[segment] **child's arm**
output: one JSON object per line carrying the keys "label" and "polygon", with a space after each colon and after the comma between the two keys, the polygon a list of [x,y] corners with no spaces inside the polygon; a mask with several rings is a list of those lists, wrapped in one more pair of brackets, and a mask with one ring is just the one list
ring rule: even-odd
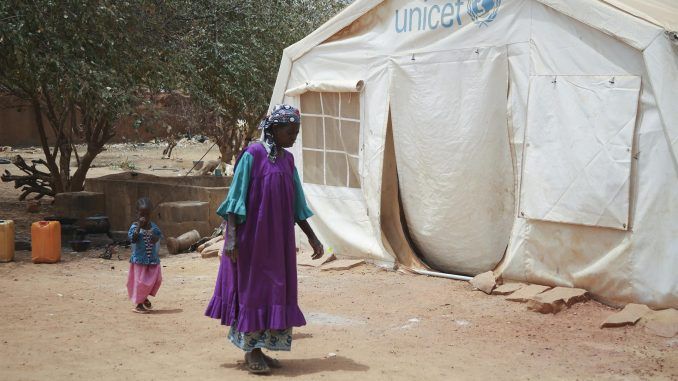
{"label": "child's arm", "polygon": [[135,221],[131,226],[128,232],[128,238],[132,243],[136,243],[138,240],[139,231],[140,227],[140,223]]}

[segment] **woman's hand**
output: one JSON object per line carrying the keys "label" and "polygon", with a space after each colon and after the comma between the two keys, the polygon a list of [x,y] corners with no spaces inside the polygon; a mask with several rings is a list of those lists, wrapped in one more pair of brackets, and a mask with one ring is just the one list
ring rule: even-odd
{"label": "woman's hand", "polygon": [[238,254],[238,250],[237,247],[233,247],[235,248],[229,250],[229,249],[224,250],[224,254],[234,263],[236,262]]}
{"label": "woman's hand", "polygon": [[223,254],[230,258],[233,263],[235,263],[237,259],[238,253],[237,245],[236,222],[236,216],[233,214],[228,214],[227,219],[227,223],[225,224],[224,239],[225,248]]}
{"label": "woman's hand", "polygon": [[311,258],[314,260],[317,259],[321,258],[324,253],[324,248],[322,244],[316,237],[311,237],[313,238],[309,238],[309,243],[313,249],[313,253]]}
{"label": "woman's hand", "polygon": [[312,254],[312,259],[319,259],[324,253],[324,249],[322,243],[318,239],[309,224],[307,220],[296,221],[298,225],[302,230],[307,236],[309,243],[314,251],[313,256]]}

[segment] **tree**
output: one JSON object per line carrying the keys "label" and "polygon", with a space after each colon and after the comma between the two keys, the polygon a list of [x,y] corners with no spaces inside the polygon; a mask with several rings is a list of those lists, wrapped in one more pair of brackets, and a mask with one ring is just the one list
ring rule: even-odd
{"label": "tree", "polygon": [[[41,163],[47,167],[50,175],[42,185],[52,189],[53,193],[82,190],[87,172],[96,156],[114,135],[115,122],[123,115],[129,112],[144,94],[173,85],[167,81],[173,77],[165,69],[165,53],[167,49],[161,35],[157,37],[150,33],[164,22],[154,10],[154,6],[139,2],[98,1],[86,2],[74,0],[64,1],[34,0],[28,2],[15,0],[0,2],[0,90],[31,103],[45,158]],[[87,150],[81,157],[74,148],[75,142],[84,142]],[[22,198],[35,191],[40,198],[44,193],[28,186]],[[70,163],[74,153],[78,168],[71,174]],[[34,173],[43,179],[45,174]],[[53,137],[50,142],[49,131]]]}
{"label": "tree", "polygon": [[223,161],[227,162],[256,132],[259,120],[265,115],[276,78],[283,49],[303,38],[344,7],[348,1],[324,0],[309,1],[305,0],[255,0],[246,2],[234,0],[207,0],[185,4],[186,20],[190,20],[180,51],[185,87],[204,117],[205,132],[213,138],[219,146]]}
{"label": "tree", "polygon": [[[45,160],[21,167],[26,176],[3,175],[3,181],[15,181],[16,186],[24,186],[23,199],[32,192],[41,195],[83,190],[86,175],[94,159],[114,135],[116,122],[123,116],[132,113],[143,100],[153,100],[155,95],[180,90],[189,95],[194,112],[203,126],[219,143],[223,159],[227,161],[251,134],[266,110],[283,49],[303,37],[344,6],[345,2],[333,0],[251,0],[168,0],[164,1],[68,0],[8,0],[0,3],[0,90],[32,104]],[[86,150],[81,157],[74,148],[76,142],[85,142]],[[73,155],[78,166],[72,174],[70,164]],[[37,169],[35,163],[47,166],[48,173]]]}

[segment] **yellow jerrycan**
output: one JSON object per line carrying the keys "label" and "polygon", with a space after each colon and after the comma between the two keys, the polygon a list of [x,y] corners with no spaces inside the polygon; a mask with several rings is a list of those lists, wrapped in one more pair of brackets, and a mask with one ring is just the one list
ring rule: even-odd
{"label": "yellow jerrycan", "polygon": [[14,221],[10,220],[0,220],[0,262],[9,262],[13,260],[15,251],[15,232]]}
{"label": "yellow jerrycan", "polygon": [[32,224],[31,229],[32,263],[54,263],[59,262],[61,255],[61,224],[57,221],[39,221]]}

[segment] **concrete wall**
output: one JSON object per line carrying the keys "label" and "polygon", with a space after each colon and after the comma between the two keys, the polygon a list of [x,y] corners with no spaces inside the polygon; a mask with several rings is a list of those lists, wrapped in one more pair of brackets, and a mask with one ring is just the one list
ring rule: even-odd
{"label": "concrete wall", "polygon": [[112,230],[125,232],[137,217],[136,208],[136,201],[143,196],[149,197],[156,206],[160,203],[174,201],[203,201],[209,203],[209,211],[202,221],[174,221],[170,222],[162,221],[156,221],[166,236],[176,236],[188,230],[196,229],[204,236],[211,235],[212,231],[221,224],[222,219],[215,212],[227,194],[231,178],[209,176],[163,177],[133,172],[126,172],[97,178],[86,179],[85,187],[87,191],[104,193],[106,201],[106,214],[109,218]]}

